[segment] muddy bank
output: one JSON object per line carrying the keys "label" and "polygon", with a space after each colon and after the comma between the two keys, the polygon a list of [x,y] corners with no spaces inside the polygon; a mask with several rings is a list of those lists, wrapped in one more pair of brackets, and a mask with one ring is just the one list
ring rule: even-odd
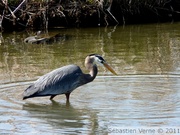
{"label": "muddy bank", "polygon": [[16,30],[28,28],[35,29],[45,29],[59,27],[87,27],[96,26],[119,25],[141,23],[148,23],[165,22],[180,21],[180,2],[177,0],[144,0],[140,1],[136,0],[110,0],[106,1],[100,0],[70,0],[66,1],[62,0],[49,0],[49,2],[44,2],[36,0],[37,1],[29,0],[16,0],[9,2],[5,0],[0,0],[0,24],[1,30]]}

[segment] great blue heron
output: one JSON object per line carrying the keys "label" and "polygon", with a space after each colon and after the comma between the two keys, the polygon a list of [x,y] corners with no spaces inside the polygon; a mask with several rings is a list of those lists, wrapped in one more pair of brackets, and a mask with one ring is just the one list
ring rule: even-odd
{"label": "great blue heron", "polygon": [[78,87],[90,82],[94,80],[98,72],[97,65],[95,64],[99,64],[104,66],[110,71],[114,74],[117,75],[115,71],[111,68],[101,56],[96,54],[90,54],[92,55],[88,55],[85,60],[85,67],[90,71],[89,74],[84,74],[78,65],[68,65],[54,70],[49,73],[46,74],[41,77],[26,89],[23,94],[23,99],[31,98],[36,97],[46,96],[50,96],[50,100],[52,100],[56,95],[65,94],[66,96],[67,101],[69,101],[69,97],[71,92]]}

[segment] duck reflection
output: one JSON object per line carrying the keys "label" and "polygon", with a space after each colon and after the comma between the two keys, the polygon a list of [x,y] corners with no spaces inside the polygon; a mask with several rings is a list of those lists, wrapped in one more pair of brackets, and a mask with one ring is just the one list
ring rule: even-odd
{"label": "duck reflection", "polygon": [[41,119],[47,121],[48,125],[49,124],[55,129],[61,128],[62,131],[63,129],[63,128],[67,130],[69,128],[72,130],[77,131],[77,129],[81,130],[85,130],[90,132],[94,130],[98,124],[97,119],[97,115],[94,113],[88,111],[90,110],[80,109],[76,109],[68,102],[62,104],[53,100],[52,99],[52,103],[47,105],[28,103],[24,104],[22,109],[27,111],[29,116],[27,117],[31,117]]}

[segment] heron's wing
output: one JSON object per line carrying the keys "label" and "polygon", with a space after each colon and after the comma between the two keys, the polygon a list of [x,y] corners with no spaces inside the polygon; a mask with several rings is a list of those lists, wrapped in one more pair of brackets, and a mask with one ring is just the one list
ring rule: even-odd
{"label": "heron's wing", "polygon": [[80,78],[82,74],[82,72],[80,68],[78,66],[74,65],[69,65],[58,69],[54,70],[51,72],[39,78],[36,82],[27,88],[24,93],[24,97],[44,96],[53,95],[63,94],[68,93],[72,91],[76,88],[81,85]]}

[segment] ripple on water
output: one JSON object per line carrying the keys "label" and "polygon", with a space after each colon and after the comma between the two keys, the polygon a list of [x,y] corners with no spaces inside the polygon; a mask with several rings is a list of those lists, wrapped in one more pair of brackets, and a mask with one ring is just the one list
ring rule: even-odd
{"label": "ripple on water", "polygon": [[178,126],[179,121],[180,105],[179,99],[180,91],[179,92],[180,84],[179,85],[180,79],[178,75],[128,75],[126,76],[119,76],[115,77],[109,76],[102,76],[98,77],[91,83],[79,88],[72,93],[70,105],[66,103],[64,95],[57,96],[53,102],[49,101],[49,97],[28,99],[28,100],[23,101],[21,95],[24,90],[31,82],[20,82],[0,85],[0,91],[2,95],[0,99],[0,110],[1,118],[0,129],[4,129],[2,133],[37,133],[42,132],[65,133],[81,133],[79,132],[87,134],[92,132],[107,132],[107,127],[112,126]]}

